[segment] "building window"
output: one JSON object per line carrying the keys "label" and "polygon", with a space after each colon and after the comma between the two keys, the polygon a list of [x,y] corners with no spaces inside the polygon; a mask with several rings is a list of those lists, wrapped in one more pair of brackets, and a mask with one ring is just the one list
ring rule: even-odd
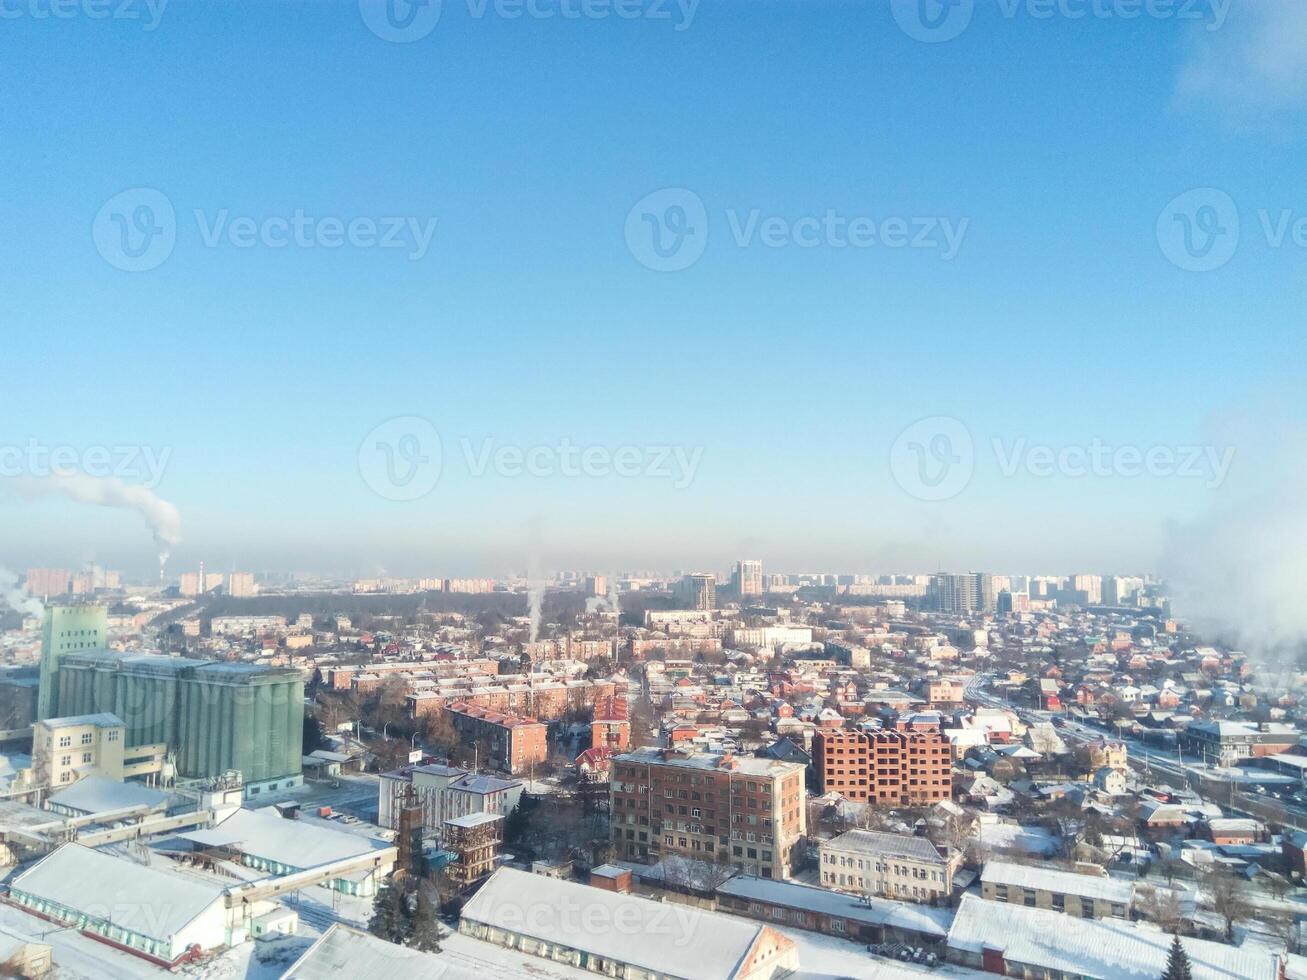
{"label": "building window", "polygon": [[115,742],[119,740],[120,731],[116,729],[108,731],[107,740],[111,742]]}
{"label": "building window", "polygon": [[84,752],[82,755],[82,763],[87,764],[91,763],[93,758],[93,753],[89,752]]}
{"label": "building window", "polygon": [[60,737],[58,741],[58,746],[62,748],[70,747],[71,743],[71,736],[64,735]]}
{"label": "building window", "polygon": [[88,745],[92,743],[93,739],[93,733],[88,732],[81,734],[81,745]]}

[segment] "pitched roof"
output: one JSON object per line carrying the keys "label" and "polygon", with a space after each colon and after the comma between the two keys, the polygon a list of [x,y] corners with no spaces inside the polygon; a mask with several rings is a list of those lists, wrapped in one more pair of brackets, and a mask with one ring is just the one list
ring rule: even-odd
{"label": "pitched roof", "polygon": [[871,896],[855,896],[823,888],[750,876],[737,875],[716,888],[715,893],[769,904],[810,911],[876,925],[885,925],[931,937],[945,937],[951,916],[948,909],[938,909],[916,903],[898,901]]}
{"label": "pitched roof", "polygon": [[767,927],[759,923],[678,905],[672,905],[501,867],[462,909],[462,921],[484,924],[513,933],[591,953],[607,960],[633,965],[657,974],[711,980],[734,978]]}
{"label": "pitched roof", "polygon": [[337,980],[348,977],[383,977],[387,980],[481,980],[529,976],[518,971],[502,972],[485,963],[473,962],[452,962],[444,955],[430,954],[394,944],[336,922],[282,975],[281,980]]}
{"label": "pitched roof", "polygon": [[71,842],[54,851],[11,882],[11,890],[29,894],[72,910],[81,911],[153,939],[167,941],[215,903],[223,900],[224,886],[186,875],[144,866]]}
{"label": "pitched roof", "polygon": [[179,837],[207,846],[222,847],[234,845],[243,853],[272,860],[299,869],[307,869],[383,849],[386,845],[362,836],[285,818],[271,810],[252,810],[241,808],[215,827],[179,834]]}
{"label": "pitched roof", "polygon": [[988,861],[982,870],[981,881],[998,885],[1015,886],[1025,889],[1080,896],[1123,904],[1127,904],[1133,899],[1134,887],[1130,882],[1111,878],[1080,874],[1049,868],[996,861]]}
{"label": "pitched roof", "polygon": [[108,813],[135,807],[157,807],[166,803],[169,794],[134,782],[121,782],[104,776],[88,776],[50,796],[49,803],[90,814]]}
{"label": "pitched roof", "polygon": [[899,834],[858,830],[849,830],[822,845],[833,849],[854,851],[881,856],[897,857],[942,865],[946,863],[933,844],[925,838]]}
{"label": "pitched roof", "polygon": [[[963,898],[947,938],[948,947],[977,955],[986,949],[1001,951],[1008,964],[1020,964],[1068,974],[1124,980],[1154,980],[1165,971],[1172,935],[1141,924],[1112,919],[1069,919],[1064,913],[1001,902],[988,901],[968,893]],[[1236,947],[1187,937],[1183,942],[1191,964],[1193,980],[1278,980],[1278,955],[1263,946]]]}

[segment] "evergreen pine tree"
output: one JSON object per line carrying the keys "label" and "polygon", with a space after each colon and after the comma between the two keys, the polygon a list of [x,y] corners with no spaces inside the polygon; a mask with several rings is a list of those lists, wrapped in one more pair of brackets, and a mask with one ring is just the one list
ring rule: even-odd
{"label": "evergreen pine tree", "polygon": [[408,930],[406,902],[403,891],[392,878],[382,884],[374,896],[373,913],[369,923],[369,932],[376,936],[389,942],[402,943],[407,936]]}
{"label": "evergreen pine tree", "polygon": [[427,952],[438,952],[442,949],[439,942],[441,930],[438,916],[439,906],[428,893],[428,889],[420,887],[417,891],[408,944],[412,948]]}
{"label": "evergreen pine tree", "polygon": [[1177,932],[1174,937],[1169,952],[1166,970],[1160,980],[1191,980],[1191,965]]}

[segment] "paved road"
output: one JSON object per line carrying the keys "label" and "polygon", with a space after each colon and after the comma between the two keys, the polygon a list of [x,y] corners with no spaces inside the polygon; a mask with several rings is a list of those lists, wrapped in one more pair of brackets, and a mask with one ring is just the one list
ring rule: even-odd
{"label": "paved road", "polygon": [[[1192,786],[1194,780],[1222,780],[1223,776],[1208,766],[1182,761],[1178,753],[1145,744],[1138,739],[1094,727],[1063,716],[1058,731],[1065,741],[1082,744],[1102,738],[1118,739],[1126,744],[1128,751],[1128,765],[1148,777],[1155,771],[1169,776],[1187,786]],[[977,674],[967,683],[966,696],[980,704],[1013,711],[1027,724],[1052,721],[1052,713],[1014,705],[982,687],[993,679],[991,674]],[[1270,808],[1281,809],[1289,816],[1286,823],[1299,829],[1307,829],[1307,807],[1290,801],[1280,800],[1258,790],[1240,789],[1239,793],[1245,804],[1250,802]],[[1235,803],[1235,782],[1229,781],[1231,795],[1227,801],[1216,800],[1233,813],[1265,819],[1265,815],[1251,812]]]}

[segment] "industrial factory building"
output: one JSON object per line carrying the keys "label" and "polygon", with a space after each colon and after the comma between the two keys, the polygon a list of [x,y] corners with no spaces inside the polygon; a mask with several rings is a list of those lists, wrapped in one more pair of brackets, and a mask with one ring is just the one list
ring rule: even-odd
{"label": "industrial factory building", "polygon": [[214,826],[179,834],[179,838],[188,841],[197,852],[206,852],[220,859],[229,859],[276,877],[296,875],[311,877],[341,893],[366,897],[374,894],[381,881],[393,870],[397,850],[383,841],[281,817],[272,806],[258,810],[240,809]]}
{"label": "industrial factory building", "polygon": [[795,942],[767,925],[686,906],[669,907],[663,903],[508,868],[500,868],[462,909],[458,933],[492,944],[608,977],[713,980],[767,980],[799,970],[799,951]]}
{"label": "industrial factory building", "polygon": [[[297,670],[236,663],[193,660],[157,655],[124,655],[101,649],[66,652],[58,659],[58,687],[53,709],[64,716],[111,712],[126,723],[124,766],[136,775],[158,767],[160,778],[213,778],[235,769],[241,772],[248,797],[301,784],[303,682]],[[165,771],[169,755],[175,759],[176,773]]]}
{"label": "industrial factory building", "polygon": [[16,877],[10,886],[9,901],[48,919],[93,934],[105,942],[170,967],[185,956],[243,942],[248,928],[243,909],[229,907],[221,884],[150,868],[73,843],[59,848]]}

